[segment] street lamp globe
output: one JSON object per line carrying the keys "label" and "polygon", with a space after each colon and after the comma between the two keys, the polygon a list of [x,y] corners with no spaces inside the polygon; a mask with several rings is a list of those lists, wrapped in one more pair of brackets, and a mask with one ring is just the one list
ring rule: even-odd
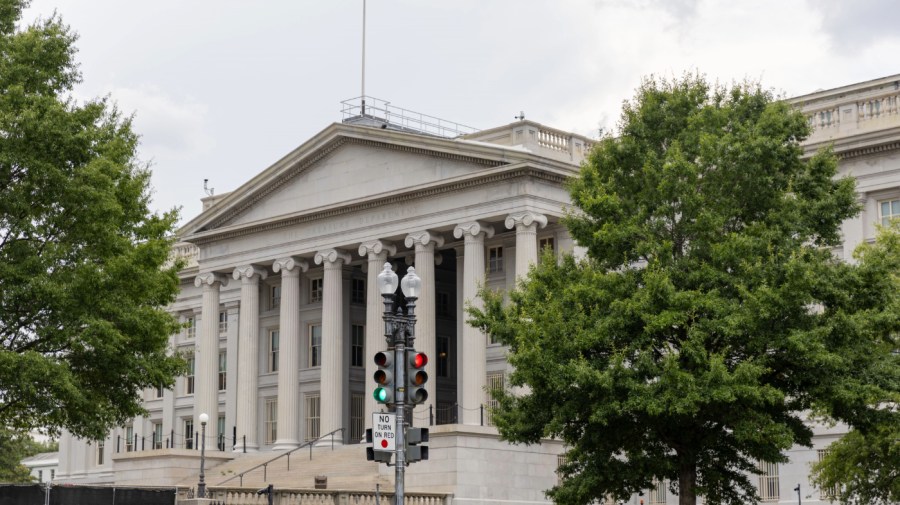
{"label": "street lamp globe", "polygon": [[208,422],[209,418],[208,414],[204,413],[201,413],[199,417],[199,420],[201,424],[205,424]]}
{"label": "street lamp globe", "polygon": [[398,286],[398,276],[393,271],[389,262],[385,262],[382,272],[379,273],[377,277],[377,285],[381,294],[384,295],[390,295],[394,294]]}
{"label": "street lamp globe", "polygon": [[404,295],[408,298],[418,298],[421,292],[421,285],[422,283],[420,278],[416,273],[414,267],[410,266],[407,271],[407,273],[403,278],[401,282],[401,288]]}

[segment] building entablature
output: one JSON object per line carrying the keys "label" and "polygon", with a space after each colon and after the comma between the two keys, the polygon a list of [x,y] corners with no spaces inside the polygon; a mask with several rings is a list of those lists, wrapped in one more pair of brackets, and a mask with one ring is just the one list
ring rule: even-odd
{"label": "building entablature", "polygon": [[810,154],[831,143],[835,151],[841,158],[864,156],[900,148],[900,74],[848,86],[820,91],[790,99],[791,103],[800,108],[809,121],[814,130],[803,145]]}

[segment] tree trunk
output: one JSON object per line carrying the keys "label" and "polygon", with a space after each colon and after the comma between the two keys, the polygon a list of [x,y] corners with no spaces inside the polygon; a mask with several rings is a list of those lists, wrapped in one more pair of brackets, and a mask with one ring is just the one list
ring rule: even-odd
{"label": "tree trunk", "polygon": [[696,493],[695,489],[696,479],[696,465],[692,462],[681,463],[679,470],[679,505],[696,505]]}

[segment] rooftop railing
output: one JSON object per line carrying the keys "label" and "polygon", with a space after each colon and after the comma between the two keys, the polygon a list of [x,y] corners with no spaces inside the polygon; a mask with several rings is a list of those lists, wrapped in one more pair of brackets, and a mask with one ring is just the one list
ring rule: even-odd
{"label": "rooftop railing", "polygon": [[478,132],[477,128],[472,127],[395,106],[388,101],[369,96],[361,96],[342,101],[342,107],[341,111],[344,122],[368,119],[405,130],[448,138]]}

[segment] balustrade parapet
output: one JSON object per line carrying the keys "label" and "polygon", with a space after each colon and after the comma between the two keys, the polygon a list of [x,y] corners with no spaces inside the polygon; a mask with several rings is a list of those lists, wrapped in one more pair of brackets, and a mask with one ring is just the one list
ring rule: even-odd
{"label": "balustrade parapet", "polygon": [[197,267],[199,260],[199,247],[192,243],[186,242],[177,242],[172,247],[169,255],[169,259],[166,264],[166,267],[170,267],[174,264],[176,260],[181,259],[184,263],[183,268],[186,269]]}
{"label": "balustrade parapet", "polygon": [[[328,490],[305,488],[275,488],[274,490],[274,503],[285,505],[326,505],[337,504],[376,505],[376,491]],[[257,505],[265,502],[265,498],[257,495],[257,490],[253,488],[211,486],[206,488],[207,498],[223,502],[229,505]],[[453,494],[439,493],[412,493],[406,492],[404,500],[404,505],[451,505]],[[394,492],[390,491],[378,491],[379,503],[393,503]],[[178,495],[179,501],[193,496],[193,488],[178,488]]]}

